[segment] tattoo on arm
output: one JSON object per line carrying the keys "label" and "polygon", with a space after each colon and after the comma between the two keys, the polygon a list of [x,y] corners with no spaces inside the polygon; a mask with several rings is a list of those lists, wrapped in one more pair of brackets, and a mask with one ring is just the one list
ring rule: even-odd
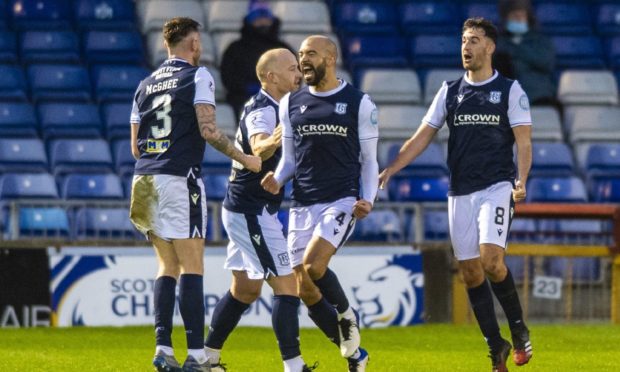
{"label": "tattoo on arm", "polygon": [[241,162],[244,156],[244,153],[237,149],[224,133],[220,131],[216,124],[215,108],[209,104],[196,104],[195,107],[200,133],[203,138],[213,147],[227,156],[233,159]]}

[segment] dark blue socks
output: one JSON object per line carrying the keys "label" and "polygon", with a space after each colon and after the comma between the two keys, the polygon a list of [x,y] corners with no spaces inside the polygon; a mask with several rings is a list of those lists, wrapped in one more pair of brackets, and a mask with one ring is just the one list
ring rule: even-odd
{"label": "dark blue socks", "polygon": [[320,301],[313,305],[308,306],[308,315],[330,340],[337,345],[340,345],[339,336],[337,314],[333,306],[329,303],[325,297],[322,297]]}
{"label": "dark blue socks", "polygon": [[325,273],[320,279],[314,281],[315,285],[319,288],[321,293],[327,300],[330,303],[334,306],[339,313],[344,313],[349,307],[349,302],[339,281],[335,273],[328,268]]}
{"label": "dark blue socks", "polygon": [[509,269],[504,280],[496,283],[491,282],[491,287],[493,291],[504,311],[511,329],[512,329],[524,326],[522,310],[515,284],[512,275]]}
{"label": "dark blue socks", "polygon": [[485,338],[490,349],[494,351],[502,346],[502,340],[494,309],[493,298],[486,278],[480,286],[467,289],[470,302],[482,333]]}
{"label": "dark blue socks", "polygon": [[229,290],[218,302],[214,310],[209,334],[204,344],[209,348],[221,350],[227,338],[237,325],[243,313],[248,309],[250,305],[239,301],[233,297]]}
{"label": "dark blue socks", "polygon": [[281,354],[283,360],[288,360],[301,355],[299,337],[299,326],[298,309],[300,305],[300,298],[288,295],[275,295],[274,299],[272,315],[272,324],[278,343]]}
{"label": "dark blue socks", "polygon": [[176,290],[176,279],[169,276],[161,276],[155,280],[154,287],[154,309],[155,321],[156,345],[172,347],[171,334],[172,333],[174,309],[176,297],[175,288]]}
{"label": "dark blue socks", "polygon": [[205,316],[203,285],[203,279],[202,275],[194,274],[184,274],[180,276],[179,287],[179,308],[185,326],[187,343],[188,349],[202,349],[203,347]]}

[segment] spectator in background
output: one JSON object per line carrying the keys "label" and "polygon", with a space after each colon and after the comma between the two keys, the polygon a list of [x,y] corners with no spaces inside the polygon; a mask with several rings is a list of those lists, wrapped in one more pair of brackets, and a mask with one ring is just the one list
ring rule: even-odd
{"label": "spectator in background", "polygon": [[529,0],[500,0],[498,4],[501,25],[494,62],[495,68],[503,75],[509,78],[518,80],[527,94],[532,104],[537,105],[552,105],[559,106],[556,96],[556,86],[554,82],[553,75],[555,68],[555,52],[551,41],[537,30],[533,9]]}
{"label": "spectator in background", "polygon": [[268,50],[278,48],[285,48],[290,50],[296,55],[288,45],[279,39],[280,20],[274,16],[267,4],[260,1],[251,1],[248,13],[245,17],[241,31],[241,38],[231,43],[225,51],[221,60],[221,71],[222,81],[227,90],[227,101],[233,108],[238,119],[245,102],[259,91],[261,86],[256,76],[255,67],[261,55]]}

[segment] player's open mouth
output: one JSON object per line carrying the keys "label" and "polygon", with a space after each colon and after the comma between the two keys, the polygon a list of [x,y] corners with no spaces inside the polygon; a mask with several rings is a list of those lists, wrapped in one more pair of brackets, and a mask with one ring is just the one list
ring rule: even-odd
{"label": "player's open mouth", "polygon": [[467,53],[465,53],[464,55],[463,53],[463,58],[464,62],[470,62],[472,59],[472,55]]}
{"label": "player's open mouth", "polygon": [[309,76],[315,72],[313,67],[311,66],[302,66],[302,72],[305,78]]}

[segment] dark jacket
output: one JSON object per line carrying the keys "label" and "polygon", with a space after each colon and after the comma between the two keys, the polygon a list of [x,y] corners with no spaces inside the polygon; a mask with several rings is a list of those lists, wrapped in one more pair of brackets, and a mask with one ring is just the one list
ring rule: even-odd
{"label": "dark jacket", "polygon": [[225,51],[222,57],[220,65],[222,81],[227,90],[227,102],[232,105],[236,115],[239,115],[244,103],[252,96],[258,92],[260,88],[260,84],[256,75],[256,65],[261,55],[268,50],[276,48],[285,48],[292,50],[290,46],[278,39],[278,35],[280,26],[280,21],[275,19],[273,25],[266,34],[261,34],[248,23],[244,21],[243,27],[241,31],[241,38],[231,43]]}

